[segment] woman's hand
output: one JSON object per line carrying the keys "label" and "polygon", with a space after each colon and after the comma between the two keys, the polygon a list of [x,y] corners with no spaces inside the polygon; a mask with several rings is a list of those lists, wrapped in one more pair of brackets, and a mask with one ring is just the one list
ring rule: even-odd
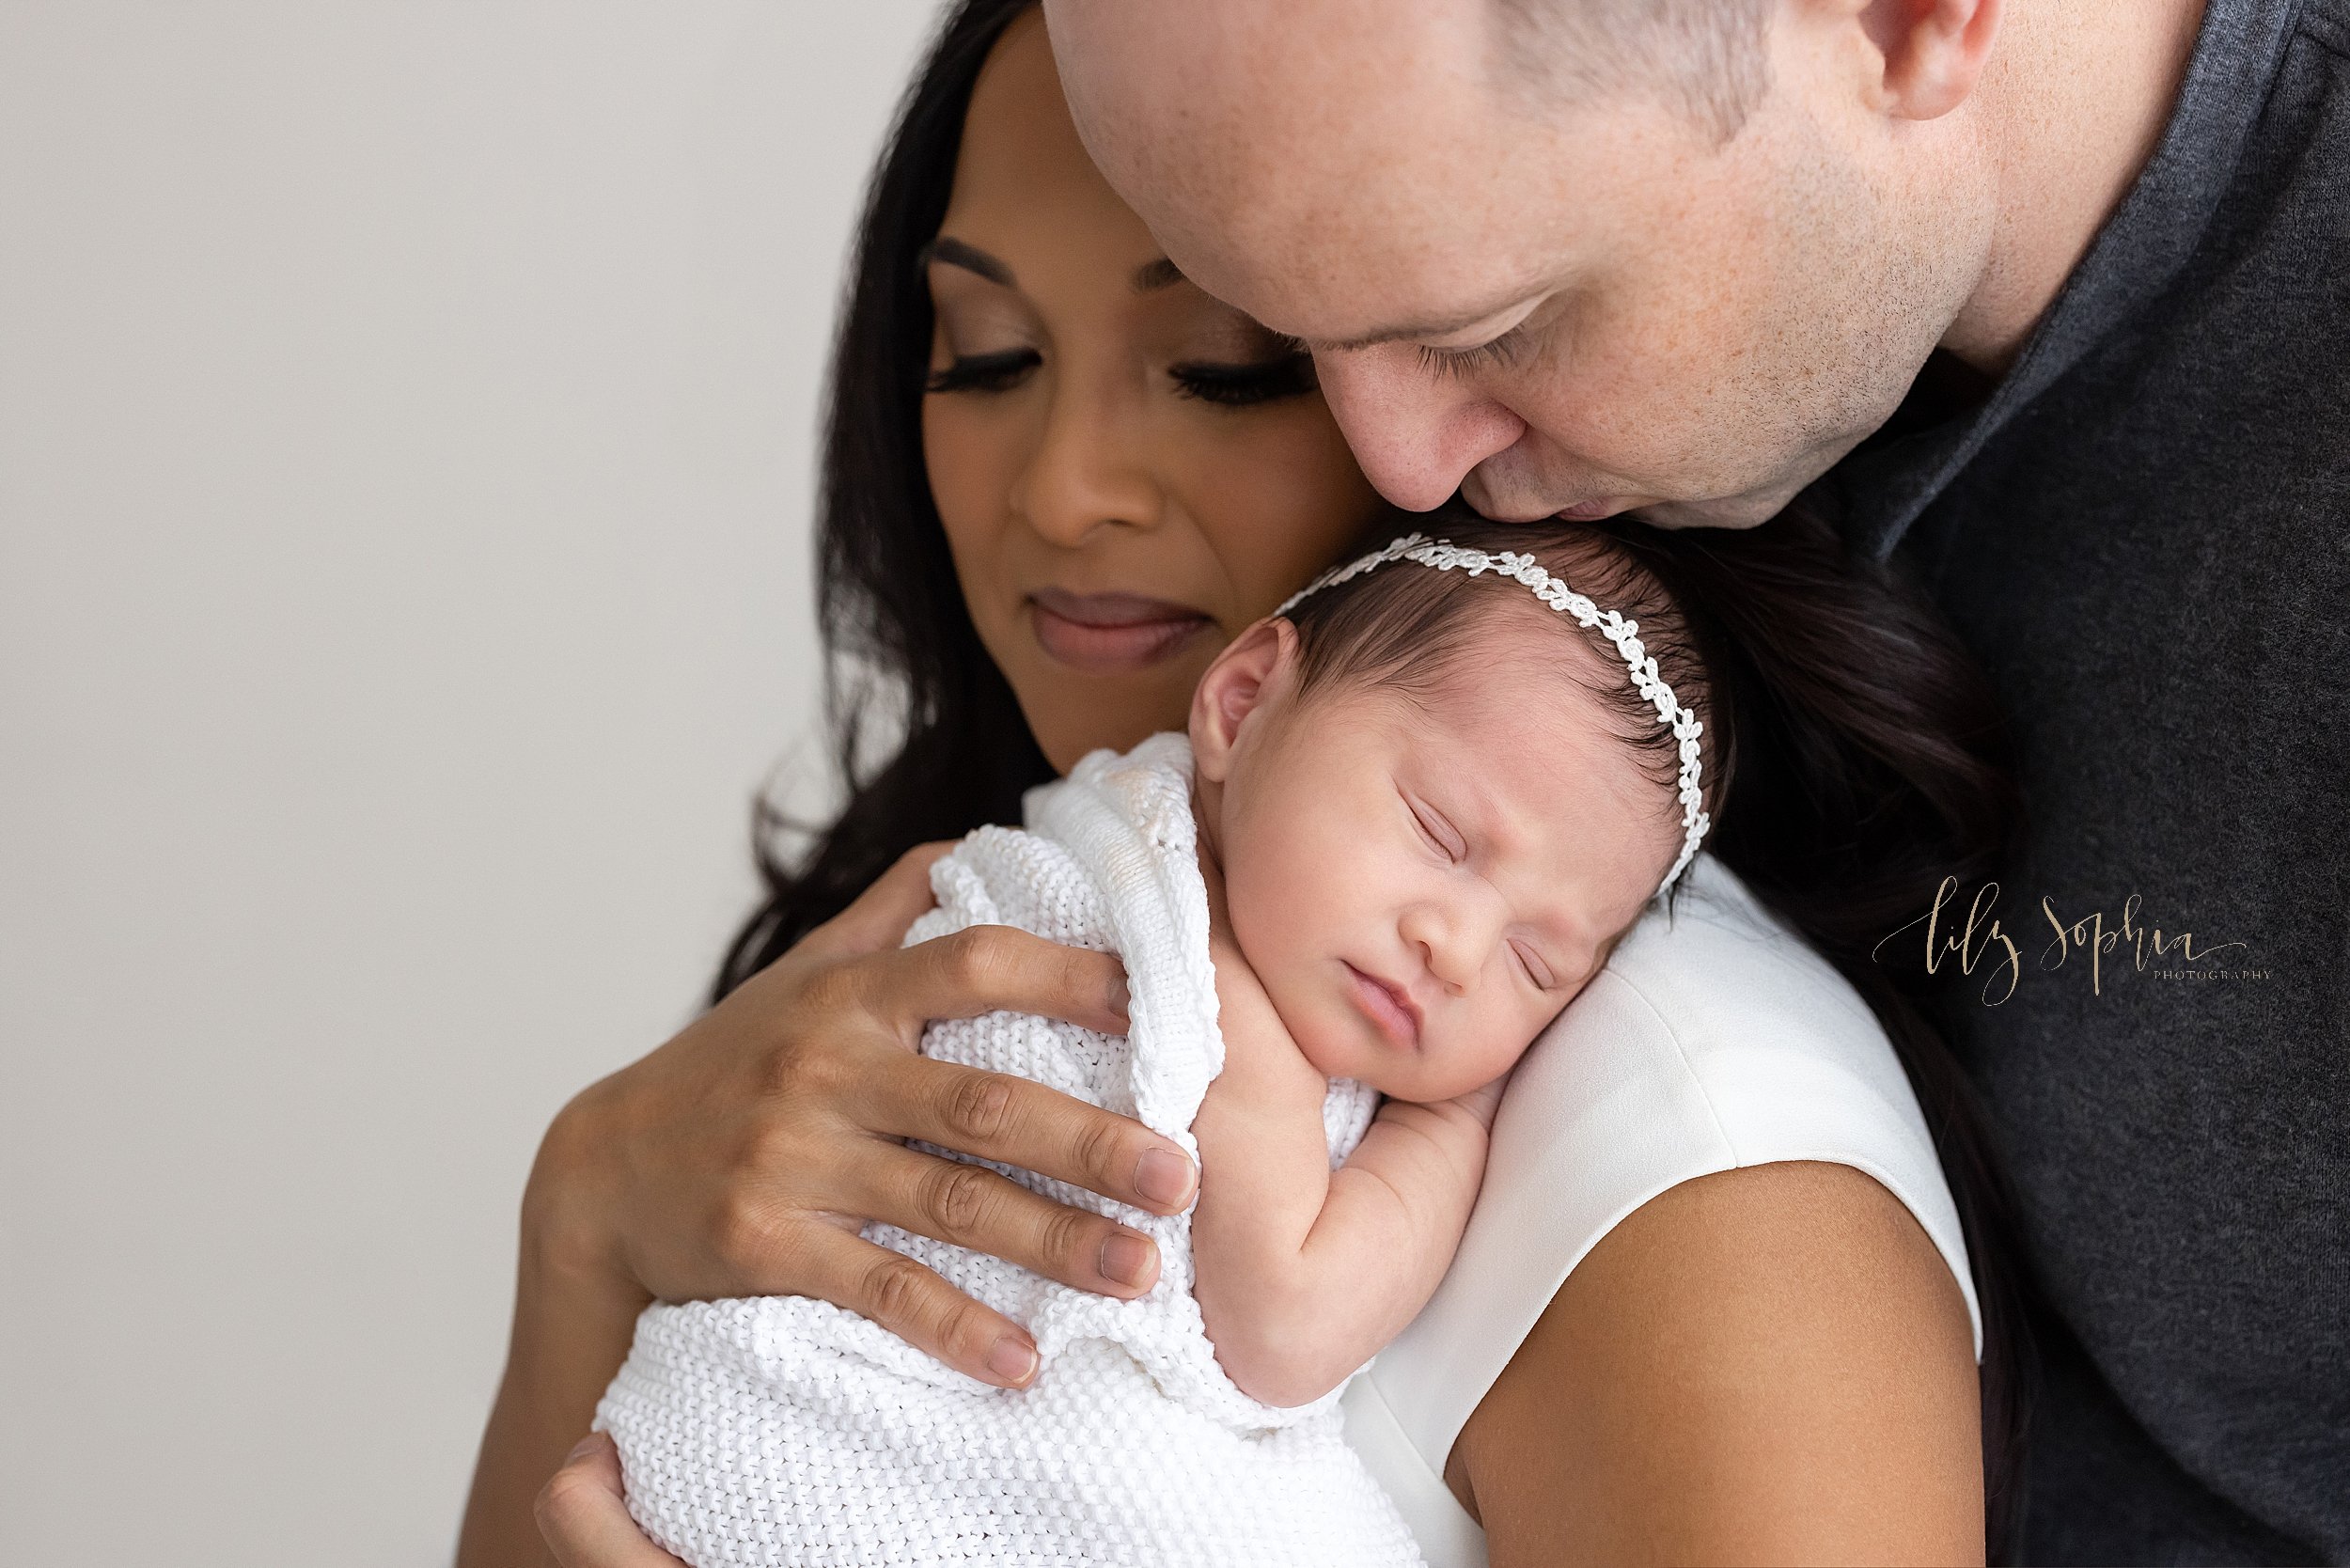
{"label": "woman's hand", "polygon": [[932,901],[927,870],[948,845],[912,851],[862,898],[653,1053],[585,1090],[559,1113],[543,1141],[525,1196],[516,1310],[506,1372],[485,1436],[459,1553],[462,1564],[523,1561],[540,1551],[528,1503],[581,1430],[627,1350],[635,1316],[648,1302],[770,1294],[814,1295],[861,1313],[971,1376],[1017,1387],[1034,1373],[1036,1352],[1026,1332],[908,1258],[862,1240],[858,1226],[871,1218],[1007,1259],[1076,1288],[1133,1297],[1156,1281],[1159,1261],[1148,1237],[1091,1212],[1057,1204],[983,1168],[912,1151],[908,1137],[1030,1169],[1160,1214],[1180,1212],[1197,1186],[1196,1169],[1177,1146],[1136,1122],[1025,1079],[931,1060],[916,1049],[927,1021],[1010,1009],[1118,1033],[1126,1029],[1124,971],[1115,956],[1060,947],[1008,927],[974,928],[906,949],[896,945]]}
{"label": "woman's hand", "polygon": [[927,1021],[1006,1010],[1052,1016],[1116,1034],[1126,1029],[1124,969],[1114,955],[1063,948],[1009,927],[977,927],[906,949],[897,947],[910,922],[932,904],[927,872],[946,844],[908,854],[865,896],[657,1051],[587,1090],[556,1119],[525,1198],[525,1220],[571,1269],[630,1281],[646,1300],[803,1294],[858,1311],[958,1369],[1005,1387],[1026,1381],[1034,1351],[1021,1329],[902,1256],[860,1239],[858,1225],[872,1218],[1014,1262],[1076,1288],[1132,1297],[1154,1282],[1158,1262],[1148,1237],[1091,1212],[1059,1205],[981,1168],[908,1150],[908,1137],[1038,1171],[1146,1209],[1173,1214],[1190,1198],[1196,1173],[1179,1147],[1136,1123],[1030,1081],[926,1058],[916,1050]]}

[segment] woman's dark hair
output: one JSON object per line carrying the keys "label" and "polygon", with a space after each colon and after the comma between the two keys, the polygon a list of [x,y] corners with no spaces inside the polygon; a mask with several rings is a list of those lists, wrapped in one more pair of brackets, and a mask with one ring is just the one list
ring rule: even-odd
{"label": "woman's dark hair", "polygon": [[[1649,576],[1684,613],[1687,646],[1660,634],[1653,650],[1677,694],[1704,690],[1709,797],[1720,803],[1706,846],[1850,979],[1882,1019],[1917,1090],[1962,1215],[1984,1319],[1983,1416],[1988,1516],[1995,1561],[2010,1535],[2021,1418],[2022,1331],[2013,1213],[1967,1082],[1919,1009],[1925,977],[1891,972],[1872,961],[1877,940],[1918,916],[1942,875],[1974,879],[1994,865],[2014,816],[1995,713],[1970,663],[1922,601],[1880,568],[1846,560],[1830,528],[1792,515],[1757,530],[1660,532],[1627,524],[1586,525],[1638,568],[1612,580],[1616,608]],[[928,485],[919,417],[933,323],[919,256],[944,220],[971,89],[993,45],[1033,0],[966,0],[949,14],[901,106],[865,204],[831,373],[817,523],[820,625],[828,650],[827,711],[848,804],[828,826],[801,829],[761,801],[754,828],[766,899],[728,947],[712,993],[718,1001],[848,904],[909,848],[1020,817],[1020,794],[1053,773],[969,618]]]}
{"label": "woman's dark hair", "polygon": [[1653,572],[1683,613],[1707,672],[1726,792],[1705,847],[1854,984],[1882,1023],[1917,1096],[1948,1181],[1967,1246],[1984,1339],[1981,1381],[1987,1546],[1993,1562],[2012,1560],[2020,1532],[2025,1433],[2038,1367],[2027,1322],[2031,1279],[2020,1247],[2019,1213],[1976,1090],[1926,1011],[1965,980],[1953,965],[1929,970],[1923,936],[1888,946],[1887,937],[1919,921],[1946,876],[1971,886],[1993,876],[2024,823],[2005,727],[1985,678],[1922,593],[1889,565],[1853,557],[1827,522],[1797,507],[1758,529],[1657,530],[1622,520],[1601,525],[1630,557]]}
{"label": "woman's dark hair", "polygon": [[848,802],[838,817],[787,860],[774,847],[793,826],[763,801],[754,825],[766,901],[732,941],[713,988],[716,1001],[852,902],[904,852],[924,841],[956,838],[983,823],[1018,821],[1021,791],[1054,776],[1004,678],[981,644],[966,608],[928,482],[920,415],[934,321],[920,254],[937,233],[948,207],[967,105],[981,67],[998,37],[1034,0],[967,0],[948,16],[906,96],[864,204],[831,370],[818,501],[818,618],[828,652],[826,711]]}

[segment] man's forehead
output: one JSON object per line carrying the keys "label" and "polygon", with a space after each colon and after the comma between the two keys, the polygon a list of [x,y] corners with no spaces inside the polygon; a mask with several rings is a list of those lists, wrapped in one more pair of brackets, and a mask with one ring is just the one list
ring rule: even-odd
{"label": "man's forehead", "polygon": [[1222,24],[1181,28],[1152,15],[1187,8],[1080,6],[1048,11],[1080,133],[1104,171],[1189,278],[1272,327],[1323,347],[1445,336],[1554,288],[1590,236],[1606,232],[1645,159],[1649,118],[1637,103],[1532,116],[1488,79],[1480,34],[1458,18],[1485,16],[1484,1],[1402,8],[1391,27],[1314,0],[1299,7],[1291,26],[1268,26],[1266,6],[1214,0],[1208,10]]}
{"label": "man's forehead", "polygon": [[1364,347],[1382,341],[1439,338],[1457,334],[1556,288],[1582,249],[1569,222],[1528,219],[1508,171],[1480,165],[1474,176],[1458,173],[1477,160],[1450,160],[1402,149],[1376,169],[1320,166],[1310,156],[1156,194],[1142,190],[1129,198],[1167,254],[1192,281],[1274,328],[1319,347]]}

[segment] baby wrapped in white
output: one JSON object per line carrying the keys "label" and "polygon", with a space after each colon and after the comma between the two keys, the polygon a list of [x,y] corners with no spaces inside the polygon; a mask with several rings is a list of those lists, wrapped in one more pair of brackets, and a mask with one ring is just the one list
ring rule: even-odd
{"label": "baby wrapped in white", "polygon": [[[1000,1260],[875,1223],[866,1237],[917,1260],[1031,1331],[1042,1363],[1027,1389],[1001,1390],[958,1373],[861,1316],[808,1297],[770,1297],[650,1307],[597,1416],[619,1445],[631,1511],[654,1539],[693,1564],[1324,1565],[1367,1568],[1422,1561],[1395,1507],[1341,1437],[1340,1387],[1308,1404],[1283,1409],[1250,1399],[1219,1367],[1194,1295],[1189,1214],[1164,1218],[1013,1168],[994,1168],[1053,1200],[1102,1212],[1153,1237],[1163,1263],[1155,1287],[1130,1302],[1073,1290]],[[1121,1039],[1036,1016],[1000,1012],[929,1027],[925,1055],[1030,1078],[1141,1121],[1198,1154],[1191,1123],[1224,1058],[1184,738],[1169,733],[1120,756],[1099,751],[1026,800],[1027,829],[980,828],[932,869],[939,905],[908,933],[909,944],[978,924],[1013,925],[1064,945],[1120,953],[1129,975],[1131,1032]],[[1335,1168],[1365,1135],[1378,1098],[1365,1085],[1333,1081],[1323,1118]]]}

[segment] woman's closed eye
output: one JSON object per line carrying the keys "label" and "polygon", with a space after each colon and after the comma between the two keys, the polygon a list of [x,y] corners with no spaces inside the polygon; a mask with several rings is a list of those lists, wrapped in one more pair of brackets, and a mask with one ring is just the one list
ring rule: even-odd
{"label": "woman's closed eye", "polygon": [[1237,363],[1194,361],[1172,364],[1167,370],[1180,395],[1225,406],[1246,406],[1297,397],[1318,390],[1318,381],[1310,355],[1301,351],[1252,362]]}
{"label": "woman's closed eye", "polygon": [[929,371],[925,389],[932,393],[980,392],[989,393],[1008,391],[1021,384],[1042,363],[1042,353],[1032,348],[1019,348],[955,357],[943,367]]}

